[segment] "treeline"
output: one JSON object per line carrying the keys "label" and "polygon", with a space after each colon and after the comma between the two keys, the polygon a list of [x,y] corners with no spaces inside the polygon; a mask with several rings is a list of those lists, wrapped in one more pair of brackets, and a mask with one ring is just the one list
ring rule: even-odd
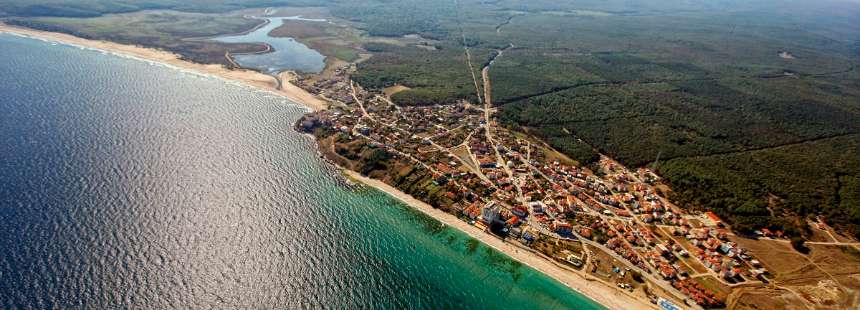
{"label": "treeline", "polygon": [[331,13],[335,16],[358,23],[359,27],[374,36],[399,37],[410,34],[417,34],[430,39],[444,39],[448,36],[450,28],[445,26],[445,21],[453,16],[456,12],[452,2],[444,1],[406,0],[396,1],[366,0],[364,1],[337,1],[331,5]]}
{"label": "treeline", "polygon": [[631,165],[643,165],[655,160],[659,153],[663,159],[714,154],[769,147],[846,134],[860,131],[860,114],[849,105],[839,106],[836,101],[821,102],[790,93],[809,86],[801,81],[778,82],[727,79],[669,83],[609,85],[586,86],[526,99],[503,106],[501,117],[528,127],[552,127],[563,126],[599,149]]}
{"label": "treeline", "polygon": [[558,131],[547,132],[543,130],[541,135],[546,142],[555,149],[577,161],[583,166],[588,166],[599,161],[599,154],[591,146],[577,138],[571,134],[567,134],[564,130]]}
{"label": "treeline", "polygon": [[698,154],[699,152],[724,150],[731,147],[731,144],[696,133],[689,128],[696,125],[689,117],[676,117],[673,111],[659,104],[673,99],[674,93],[657,91],[670,86],[664,85],[646,87],[634,85],[620,87],[614,86],[589,86],[537,97],[506,105],[500,109],[500,117],[504,120],[545,132],[560,132],[559,128],[564,128],[601,151],[629,165],[636,166],[643,165],[655,160],[659,154],[669,157]]}
{"label": "treeline", "polygon": [[554,149],[577,161],[582,166],[588,166],[599,161],[600,157],[599,153],[590,145],[578,138],[567,129],[562,126],[545,126],[530,128],[521,126],[509,118],[502,117],[502,121],[504,126],[516,131],[526,132],[542,140],[548,144]]}
{"label": "treeline", "polygon": [[500,104],[515,101],[522,97],[590,83],[616,84],[634,82],[646,83],[709,79],[717,75],[691,64],[672,62],[657,62],[626,53],[603,52],[587,55],[568,49],[545,49],[541,50],[513,49],[504,54],[494,65],[491,70],[494,84],[501,86],[495,97]]}
{"label": "treeline", "polygon": [[860,161],[860,134],[836,138],[765,150],[692,158],[678,158],[660,164],[659,172],[671,185],[673,192],[670,198],[683,204],[714,211],[731,221],[735,229],[746,232],[764,227],[784,231],[796,235],[806,234],[805,216],[820,215],[830,224],[860,237]]}
{"label": "treeline", "polygon": [[725,79],[721,80],[701,80],[667,83],[586,86],[522,100],[501,107],[500,118],[506,122],[530,128],[554,147],[576,159],[587,157],[582,148],[567,146],[575,136],[602,152],[632,167],[658,163],[659,171],[675,191],[672,198],[681,204],[719,212],[743,232],[768,226],[799,235],[805,233],[803,216],[820,214],[830,223],[856,233],[860,206],[855,193],[860,166],[860,149],[856,133],[860,133],[860,117],[847,98],[825,102],[809,99],[817,95],[803,89],[811,84],[802,80],[772,81]]}

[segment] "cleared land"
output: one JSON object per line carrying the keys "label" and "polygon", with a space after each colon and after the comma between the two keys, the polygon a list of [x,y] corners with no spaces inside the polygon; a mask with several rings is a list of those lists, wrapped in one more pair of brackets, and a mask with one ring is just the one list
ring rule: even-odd
{"label": "cleared land", "polygon": [[758,240],[736,238],[737,242],[751,251],[770,272],[774,282],[779,288],[770,286],[766,287],[744,288],[735,291],[727,304],[740,309],[760,309],[784,307],[790,309],[806,304],[816,309],[850,308],[857,305],[860,299],[860,251],[855,246],[837,245],[809,245],[811,250],[809,255],[802,255],[793,250],[787,242],[766,239]]}
{"label": "cleared land", "polygon": [[[73,3],[60,0],[0,1],[0,17],[11,23],[90,38],[161,48],[203,63],[225,63],[224,53],[258,51],[262,46],[207,43],[192,38],[246,31],[260,21],[244,18],[244,14],[260,14],[263,7],[282,5],[313,6],[280,11],[279,15],[324,18],[330,22],[290,22],[274,34],[294,37],[329,56],[327,74],[347,61],[359,60],[351,79],[367,89],[398,89],[388,95],[399,105],[431,105],[466,100],[477,104],[483,91],[474,78],[494,59],[487,71],[500,123],[542,140],[584,166],[597,160],[599,151],[631,167],[652,165],[670,188],[670,198],[681,207],[715,211],[742,233],[768,228],[806,237],[813,241],[851,241],[860,235],[860,99],[860,22],[860,6],[847,1],[827,1],[786,6],[778,0],[701,2],[683,1],[430,0],[300,1],[263,0],[242,2],[210,0],[205,7],[190,5],[191,1],[153,0],[144,5],[133,1],[84,0]],[[729,308],[850,308],[859,303],[860,257],[855,246],[810,244],[811,254],[801,255],[786,241],[738,239],[737,243],[761,259],[775,285],[731,287],[728,299]],[[429,175],[404,165],[390,175],[371,175],[396,185],[434,205],[448,199]],[[350,167],[359,172],[372,171],[382,155],[357,144],[348,144],[332,151],[339,154],[358,154],[372,165]],[[694,279],[714,291],[726,293],[709,275]],[[816,231],[809,226],[819,216],[834,230]],[[606,267],[600,265],[595,277],[613,278]],[[691,269],[700,273],[703,266],[692,264]],[[457,155],[470,163],[465,151]]]}

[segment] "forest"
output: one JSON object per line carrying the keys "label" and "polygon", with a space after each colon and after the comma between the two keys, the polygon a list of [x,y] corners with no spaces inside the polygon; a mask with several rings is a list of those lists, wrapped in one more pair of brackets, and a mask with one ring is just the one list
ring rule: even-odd
{"label": "forest", "polygon": [[[796,235],[805,234],[805,218],[817,216],[857,236],[860,205],[856,199],[860,151],[856,146],[860,125],[860,82],[856,44],[860,29],[851,19],[860,17],[860,9],[853,6],[839,14],[824,12],[823,8],[842,8],[840,3],[826,3],[819,7],[782,7],[771,13],[766,1],[751,3],[716,1],[710,11],[701,2],[682,10],[684,3],[640,1],[641,6],[621,10],[618,2],[511,1],[481,2],[461,1],[456,15],[433,18],[439,29],[414,28],[414,32],[434,37],[447,52],[412,50],[420,55],[388,50],[378,52],[383,56],[361,65],[358,76],[368,87],[384,87],[395,83],[412,87],[394,98],[400,104],[444,103],[459,99],[473,100],[466,69],[461,69],[463,54],[449,51],[467,45],[476,64],[498,54],[505,45],[512,45],[490,67],[494,101],[500,107],[499,118],[506,126],[528,132],[584,164],[597,160],[597,151],[631,166],[650,166],[656,169],[673,189],[672,199],[683,206],[717,212],[744,232],[766,227]],[[737,10],[725,7],[725,3],[737,4]],[[438,85],[433,80],[457,81]],[[829,15],[827,19],[803,10]],[[453,61],[442,65],[439,56]]]}
{"label": "forest", "polygon": [[860,157],[860,135],[856,134],[761,150],[719,155],[673,159],[659,165],[659,171],[670,183],[674,191],[671,199],[716,212],[734,221],[734,229],[747,232],[762,227],[794,230],[794,234],[802,234],[806,224],[796,222],[796,215],[817,214],[828,220],[831,224],[856,234],[860,228]]}
{"label": "forest", "polygon": [[460,48],[449,46],[438,45],[430,50],[412,46],[405,47],[381,43],[374,43],[363,46],[368,51],[375,55],[368,60],[359,64],[357,73],[353,75],[353,79],[364,87],[379,89],[396,85],[402,85],[412,89],[395,94],[391,99],[401,104],[414,105],[428,105],[444,103],[452,103],[457,99],[476,100],[474,86],[465,57]]}
{"label": "forest", "polygon": [[[472,72],[480,78],[480,68],[497,55],[489,71],[500,123],[540,138],[585,165],[596,160],[599,151],[631,167],[649,166],[655,168],[673,190],[672,199],[686,207],[718,212],[742,232],[767,227],[803,236],[806,219],[817,217],[860,237],[860,204],[858,198],[860,179],[860,98],[860,4],[841,0],[808,1],[678,0],[594,0],[572,1],[540,0],[402,0],[259,0],[151,1],[83,0],[0,0],[4,21],[41,29],[68,32],[81,36],[147,44],[171,50],[201,62],[219,62],[225,50],[254,50],[255,46],[195,46],[182,38],[233,31],[249,25],[233,10],[285,5],[325,7],[335,22],[359,31],[360,48],[374,56],[359,64],[353,79],[365,88],[380,89],[398,84],[409,88],[392,96],[392,100],[402,105],[422,105],[477,100]],[[197,33],[186,33],[184,23],[148,13],[129,13],[148,9],[179,10],[204,26]],[[425,44],[402,44],[404,36],[416,37]],[[126,23],[111,17],[137,16],[137,23]],[[206,20],[215,12],[224,19],[223,23]],[[101,16],[94,19],[58,18]],[[174,27],[150,27],[160,23]]]}

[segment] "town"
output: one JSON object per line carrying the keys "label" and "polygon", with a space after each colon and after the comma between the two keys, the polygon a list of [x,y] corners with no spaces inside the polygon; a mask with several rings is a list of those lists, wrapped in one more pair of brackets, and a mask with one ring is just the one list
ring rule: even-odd
{"label": "town", "polygon": [[332,152],[322,152],[338,163],[368,160],[360,154],[374,153],[373,160],[386,158],[421,171],[431,179],[433,190],[441,192],[442,199],[425,199],[434,206],[453,214],[486,232],[540,254],[570,269],[623,289],[644,294],[655,303],[671,308],[673,301],[695,307],[723,307],[727,296],[717,288],[767,283],[768,271],[743,248],[728,239],[733,233],[718,216],[712,213],[692,214],[667,201],[659,176],[645,168],[631,170],[605,156],[593,167],[581,167],[573,160],[523,133],[511,131],[498,124],[491,104],[476,105],[463,101],[455,104],[426,106],[398,106],[391,102],[385,93],[366,91],[349,79],[350,66],[344,66],[328,77],[300,80],[298,85],[334,103],[329,109],[308,115],[298,122],[299,129],[315,135],[318,140],[330,139],[332,143],[321,143],[321,147],[331,147]]}

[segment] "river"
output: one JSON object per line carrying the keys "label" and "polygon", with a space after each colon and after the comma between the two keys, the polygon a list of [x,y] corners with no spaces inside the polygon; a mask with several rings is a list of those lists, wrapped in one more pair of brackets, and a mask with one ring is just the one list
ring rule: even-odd
{"label": "river", "polygon": [[301,20],[309,22],[325,22],[325,20],[313,19],[307,19],[296,16],[292,17],[267,18],[268,23],[246,34],[231,36],[217,37],[212,40],[228,43],[263,43],[269,45],[272,50],[266,53],[252,54],[241,54],[233,56],[237,63],[243,67],[256,69],[272,75],[284,70],[299,71],[307,73],[318,73],[325,67],[325,56],[292,38],[282,38],[268,36],[271,31],[283,25],[284,20]]}

